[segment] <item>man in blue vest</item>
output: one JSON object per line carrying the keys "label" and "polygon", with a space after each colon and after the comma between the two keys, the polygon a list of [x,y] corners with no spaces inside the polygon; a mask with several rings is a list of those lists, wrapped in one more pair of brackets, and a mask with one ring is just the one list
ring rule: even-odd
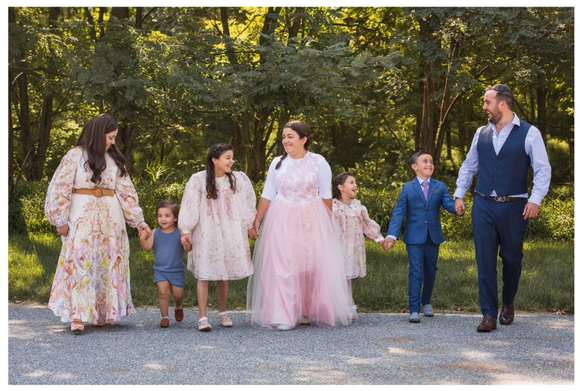
{"label": "man in blue vest", "polygon": [[[479,298],[483,319],[477,329],[478,332],[489,332],[497,328],[498,309],[497,262],[498,247],[503,266],[502,308],[499,314],[500,325],[510,325],[514,319],[514,302],[521,274],[523,253],[523,242],[529,219],[534,218],[538,215],[540,203],[548,192],[551,175],[551,170],[546,150],[540,131],[535,127],[523,121],[512,111],[514,96],[507,86],[499,84],[486,89],[483,108],[488,115],[489,123],[477,130],[470,149],[459,172],[454,200],[459,214],[466,209],[462,198],[470,187],[473,176],[477,173],[477,181],[473,203],[472,219],[476,258],[478,270]],[[528,200],[528,171],[531,165],[533,172],[533,187]]]}

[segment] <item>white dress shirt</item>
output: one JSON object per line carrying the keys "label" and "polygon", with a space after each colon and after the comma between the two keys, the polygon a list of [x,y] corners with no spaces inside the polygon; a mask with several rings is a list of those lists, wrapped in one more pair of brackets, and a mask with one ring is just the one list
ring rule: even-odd
{"label": "white dress shirt", "polygon": [[[540,132],[536,127],[532,125],[527,134],[525,140],[525,152],[529,155],[533,172],[533,187],[529,202],[539,205],[549,190],[549,186],[551,177],[551,170],[546,149]],[[474,136],[470,149],[460,169],[456,183],[457,187],[454,196],[462,199],[471,185],[473,177],[479,170],[479,160],[477,146],[480,133],[484,126],[482,126],[477,131]],[[514,117],[511,123],[506,125],[498,134],[495,124],[491,123],[492,131],[492,139],[495,152],[498,155],[502,147],[515,125],[520,125],[520,120],[514,112]],[[515,197],[528,198],[528,193],[509,195],[509,197]],[[497,196],[495,189],[490,196]]]}

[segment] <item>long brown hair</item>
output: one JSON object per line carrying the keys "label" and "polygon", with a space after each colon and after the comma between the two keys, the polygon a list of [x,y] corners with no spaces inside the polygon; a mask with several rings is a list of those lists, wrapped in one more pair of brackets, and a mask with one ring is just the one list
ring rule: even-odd
{"label": "long brown hair", "polygon": [[106,134],[114,131],[118,129],[118,125],[110,114],[103,113],[94,117],[84,126],[76,145],[84,148],[88,155],[88,159],[85,163],[85,170],[87,164],[93,173],[91,181],[98,185],[101,179],[101,174],[106,168],[106,164],[105,153],[108,153],[113,159],[121,172],[121,176],[125,176],[128,174],[125,165],[126,159],[113,143],[107,151],[106,149]]}
{"label": "long brown hair", "polygon": [[[311,132],[307,125],[303,121],[295,120],[287,123],[283,128],[289,128],[295,131],[299,135],[300,139],[307,137],[307,141],[304,145],[304,149],[307,150],[312,144],[312,139]],[[285,151],[277,164],[275,168],[276,170],[280,168],[282,162],[287,156],[287,152]]]}
{"label": "long brown hair", "polygon": [[[207,199],[217,199],[218,195],[215,178],[215,167],[212,158],[219,159],[226,151],[233,151],[233,147],[229,144],[213,144],[208,151],[206,162],[206,183]],[[227,175],[230,183],[230,187],[235,194],[236,191],[236,179],[232,172],[230,172],[225,174]]]}

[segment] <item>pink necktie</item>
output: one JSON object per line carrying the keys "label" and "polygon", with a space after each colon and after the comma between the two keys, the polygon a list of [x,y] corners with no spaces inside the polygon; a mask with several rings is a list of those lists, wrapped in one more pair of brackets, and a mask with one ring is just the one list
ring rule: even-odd
{"label": "pink necktie", "polygon": [[423,188],[423,193],[426,201],[427,201],[428,191],[428,183],[429,182],[425,181],[421,184]]}

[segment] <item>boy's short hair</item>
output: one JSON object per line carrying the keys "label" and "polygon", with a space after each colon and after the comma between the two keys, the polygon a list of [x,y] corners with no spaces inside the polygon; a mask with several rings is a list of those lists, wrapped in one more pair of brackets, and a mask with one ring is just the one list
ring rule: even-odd
{"label": "boy's short hair", "polygon": [[179,213],[179,209],[180,209],[178,204],[170,200],[163,200],[159,202],[158,203],[156,209],[156,214],[160,208],[167,208],[171,210],[175,218],[178,218]]}
{"label": "boy's short hair", "polygon": [[417,152],[412,156],[410,161],[412,165],[417,163],[417,158],[421,156],[422,155],[426,154],[432,156],[431,153],[428,152],[423,150],[421,150]]}

